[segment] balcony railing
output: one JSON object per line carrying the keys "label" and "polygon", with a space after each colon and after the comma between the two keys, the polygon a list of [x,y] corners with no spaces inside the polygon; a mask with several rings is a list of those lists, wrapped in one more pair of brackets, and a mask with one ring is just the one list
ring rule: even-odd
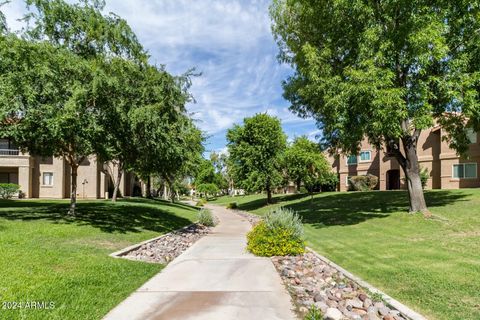
{"label": "balcony railing", "polygon": [[19,150],[17,149],[0,149],[0,155],[19,155]]}

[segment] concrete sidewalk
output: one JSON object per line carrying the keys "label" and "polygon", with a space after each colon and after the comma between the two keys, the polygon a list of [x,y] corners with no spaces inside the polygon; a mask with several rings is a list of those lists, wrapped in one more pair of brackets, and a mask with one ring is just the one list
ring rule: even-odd
{"label": "concrete sidewalk", "polygon": [[250,222],[227,209],[217,206],[207,205],[221,222],[214,228],[213,233],[202,238],[155,276],[105,316],[107,320],[160,319],[204,319],[208,320],[223,319],[295,319],[290,298],[270,259],[256,257],[246,252],[246,234],[250,228]]}

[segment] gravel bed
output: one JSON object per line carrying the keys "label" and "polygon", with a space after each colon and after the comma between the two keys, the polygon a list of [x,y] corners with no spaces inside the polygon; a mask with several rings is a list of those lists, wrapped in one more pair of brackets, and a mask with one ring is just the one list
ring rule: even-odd
{"label": "gravel bed", "polygon": [[198,224],[193,224],[180,230],[169,233],[162,237],[144,244],[138,248],[130,251],[121,257],[133,260],[138,260],[164,264],[171,261],[182,253],[191,246],[198,240],[210,232],[211,228]]}
{"label": "gravel bed", "polygon": [[322,313],[326,319],[333,320],[349,319],[366,320],[403,320],[408,319],[398,311],[390,308],[383,302],[381,296],[367,292],[336,269],[327,264],[312,253],[308,252],[298,256],[272,257],[273,262],[292,297],[297,309],[297,313],[303,318],[311,306],[315,305]]}

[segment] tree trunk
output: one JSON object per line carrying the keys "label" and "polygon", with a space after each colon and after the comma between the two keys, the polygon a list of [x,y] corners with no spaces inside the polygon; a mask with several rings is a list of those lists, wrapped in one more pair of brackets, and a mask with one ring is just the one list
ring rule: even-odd
{"label": "tree trunk", "polygon": [[112,202],[116,202],[119,189],[120,183],[123,173],[123,165],[120,164],[122,163],[119,163],[118,168],[116,180],[114,182],[114,188],[112,196]]}
{"label": "tree trunk", "polygon": [[420,212],[427,218],[431,217],[431,214],[427,207],[421,182],[420,175],[420,170],[417,152],[417,145],[416,143],[419,135],[419,131],[416,135],[402,139],[405,156],[403,161],[399,161],[401,166],[404,171],[408,190],[409,204],[409,212],[412,213]]}
{"label": "tree trunk", "polygon": [[300,193],[301,184],[301,180],[299,179],[296,181],[297,193]]}
{"label": "tree trunk", "polygon": [[69,214],[71,215],[75,215],[76,205],[77,182],[77,178],[78,174],[77,173],[78,165],[76,164],[70,164],[71,166],[71,190],[70,205]]}
{"label": "tree trunk", "polygon": [[152,199],[150,198],[152,198],[151,191],[151,179],[150,174],[147,178],[146,195],[145,194],[146,198]]}
{"label": "tree trunk", "polygon": [[267,204],[271,204],[273,203],[272,198],[272,194],[270,182],[271,181],[267,181],[266,187],[267,195]]}
{"label": "tree trunk", "polygon": [[164,181],[163,199],[166,200],[168,200],[168,189],[166,181]]}

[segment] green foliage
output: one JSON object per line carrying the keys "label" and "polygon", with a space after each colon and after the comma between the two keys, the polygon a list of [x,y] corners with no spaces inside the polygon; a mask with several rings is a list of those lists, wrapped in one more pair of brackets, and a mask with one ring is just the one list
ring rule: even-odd
{"label": "green foliage", "polygon": [[295,138],[293,142],[286,150],[283,156],[283,164],[288,180],[293,181],[297,184],[297,188],[302,183],[309,192],[312,192],[316,185],[320,185],[326,182],[332,171],[331,166],[328,162],[317,144],[307,139],[307,137],[303,136]]}
{"label": "green foliage", "polygon": [[304,320],[322,320],[323,318],[322,312],[314,305],[311,305],[307,313],[304,318]]}
{"label": "green foliage", "polygon": [[286,146],[286,137],[282,130],[280,122],[276,117],[272,117],[266,114],[257,114],[250,118],[245,118],[243,126],[237,125],[227,131],[228,150],[230,157],[230,161],[231,172],[238,187],[242,188],[250,192],[256,192],[267,191],[269,202],[271,199],[271,193],[272,189],[280,185],[282,181],[281,171],[280,158]]}
{"label": "green foliage", "polygon": [[305,244],[303,240],[294,238],[291,231],[283,228],[271,229],[267,227],[266,223],[262,221],[253,228],[247,235],[247,249],[252,253],[258,256],[275,256],[296,255],[304,253],[305,248]]}
{"label": "green foliage", "polygon": [[196,187],[196,191],[197,193],[205,195],[205,198],[207,199],[210,197],[208,196],[213,196],[217,195],[219,191],[218,187],[215,184],[209,183],[205,184],[201,184]]}
{"label": "green foliage", "polygon": [[206,184],[210,184],[215,182],[215,168],[212,162],[208,160],[204,159],[202,159],[197,173],[195,177],[194,183],[197,185]]}
{"label": "green foliage", "polygon": [[201,199],[197,201],[196,206],[199,207],[203,207],[207,202],[205,199]]}
{"label": "green foliage", "polygon": [[248,242],[247,249],[251,252],[259,256],[279,256],[303,254],[305,247],[303,226],[299,216],[291,210],[282,208],[277,208],[268,212],[265,216],[263,221],[258,224],[248,233],[247,238]]}
{"label": "green foliage", "polygon": [[0,198],[5,199],[11,199],[16,194],[20,191],[20,187],[18,184],[8,183],[1,183],[0,186]]}
{"label": "green foliage", "polygon": [[349,178],[348,182],[349,190],[356,191],[367,191],[374,190],[378,183],[378,177],[373,175],[367,174],[368,175],[357,176],[353,176]]}
{"label": "green foliage", "polygon": [[230,209],[237,209],[238,207],[238,206],[237,202],[231,202],[227,204],[227,208]]}
{"label": "green foliage", "polygon": [[[322,141],[327,147],[356,155],[362,140],[366,137],[373,146],[387,145],[406,173],[410,194],[421,191],[421,184],[411,177],[416,175],[418,161],[416,141],[421,133],[436,123],[442,125],[447,133],[451,147],[462,153],[468,149],[467,137],[465,127],[480,128],[479,102],[480,98],[480,44],[478,33],[480,28],[479,1],[443,1],[431,2],[419,0],[405,2],[345,1],[274,0],[270,10],[273,23],[272,28],[280,50],[279,60],[293,67],[296,72],[284,82],[284,97],[291,102],[291,110],[302,117],[314,117],[322,131]],[[426,210],[422,193],[421,197],[409,197],[417,202],[410,204],[410,210]]]}
{"label": "green foliage", "polygon": [[337,174],[333,172],[329,172],[329,173],[324,175],[323,183],[321,185],[321,190],[324,191],[335,191],[337,190],[337,186],[339,182],[339,179]]}
{"label": "green foliage", "polygon": [[424,189],[426,188],[429,177],[430,179],[430,174],[427,168],[421,168],[420,171],[420,177],[423,190]]}
{"label": "green foliage", "polygon": [[215,226],[215,219],[210,210],[205,209],[201,209],[198,213],[198,222],[202,225],[209,227],[211,227]]}
{"label": "green foliage", "polygon": [[304,238],[302,222],[300,216],[296,214],[293,210],[281,207],[268,211],[264,218],[267,228],[272,230],[277,229],[285,229],[290,231],[293,237],[300,239]]}

